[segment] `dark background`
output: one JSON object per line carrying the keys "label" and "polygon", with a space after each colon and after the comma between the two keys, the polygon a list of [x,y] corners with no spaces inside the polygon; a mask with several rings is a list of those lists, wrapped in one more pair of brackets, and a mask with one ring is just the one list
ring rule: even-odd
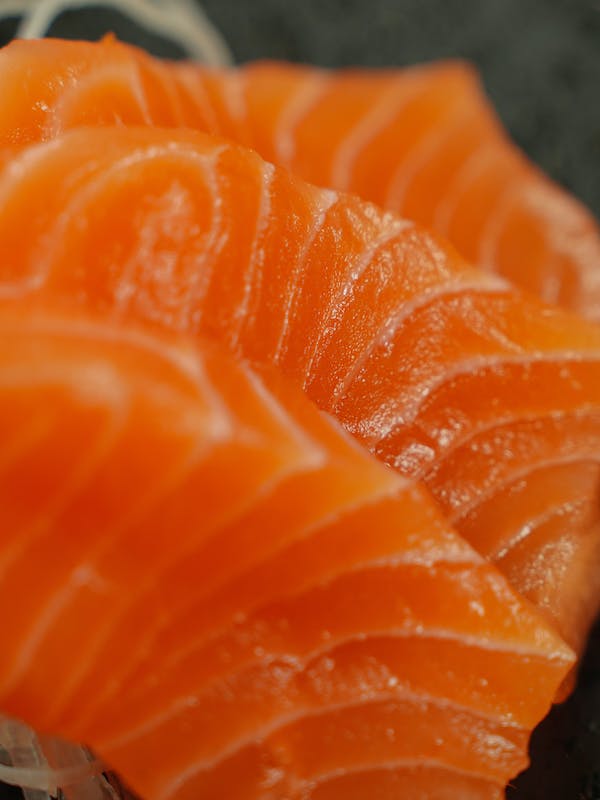
{"label": "dark background", "polygon": [[[453,56],[468,58],[478,64],[488,91],[512,136],[535,161],[600,215],[600,0],[204,0],[203,7],[228,41],[237,61],[265,58],[289,59],[334,67],[344,65],[398,65]],[[600,800],[600,625],[596,626],[575,693],[568,702],[556,708],[532,737],[532,768],[518,779],[508,793],[510,800]],[[89,11],[63,14],[51,30],[55,36],[93,38],[111,28],[124,39],[139,43],[161,56],[178,56],[178,48],[136,28],[116,14]],[[14,22],[0,23],[0,42],[7,41],[14,30]],[[12,793],[0,788],[0,800],[6,800]]]}

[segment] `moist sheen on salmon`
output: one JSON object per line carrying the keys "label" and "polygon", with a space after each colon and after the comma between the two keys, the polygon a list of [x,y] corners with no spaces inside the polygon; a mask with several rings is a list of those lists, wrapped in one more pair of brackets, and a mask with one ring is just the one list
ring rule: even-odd
{"label": "moist sheen on salmon", "polygon": [[506,136],[471,67],[459,61],[392,70],[344,70],[332,73],[314,68],[273,63],[250,64],[235,70],[211,70],[191,64],[164,64],[131,47],[107,39],[98,44],[51,41],[13,43],[0,53],[0,141],[30,141],[57,135],[61,131],[80,124],[126,124],[192,127],[227,137],[257,150],[264,159],[287,167],[315,184],[352,192],[430,227],[447,237],[468,260],[540,295],[545,300],[560,303],[594,318],[600,318],[600,238],[597,224],[587,210],[527,161]]}
{"label": "moist sheen on salmon", "polygon": [[299,389],[268,370],[252,369],[202,337],[178,337],[123,319],[115,305],[110,314],[94,312],[73,293],[71,308],[49,290],[36,305],[23,298],[0,301],[0,599],[5,607],[0,668],[0,707],[39,729],[89,743],[144,800],[301,800],[344,797],[349,776],[355,794],[364,784],[378,787],[379,797],[397,797],[398,787],[409,786],[411,800],[454,797],[500,800],[506,782],[527,763],[528,734],[547,709],[574,656],[533,607],[517,595],[502,576],[448,527],[425,488],[382,465],[304,397]]}
{"label": "moist sheen on salmon", "polygon": [[211,336],[233,352],[258,363],[275,365],[300,386],[319,407],[331,413],[370,450],[406,477],[424,480],[449,520],[483,555],[497,564],[520,592],[539,606],[573,648],[580,650],[598,604],[600,537],[598,493],[600,482],[600,329],[523,295],[499,279],[472,269],[447,245],[422,229],[350,196],[315,188],[228,142],[187,130],[78,129],[48,142],[7,152],[0,173],[0,238],[7,254],[0,265],[0,297],[25,299],[34,306],[51,300],[67,310],[89,309],[112,320],[142,322],[159,330]]}

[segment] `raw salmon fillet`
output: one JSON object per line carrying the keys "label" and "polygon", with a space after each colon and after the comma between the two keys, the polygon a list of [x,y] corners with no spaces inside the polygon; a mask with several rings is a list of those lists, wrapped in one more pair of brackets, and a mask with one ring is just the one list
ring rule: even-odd
{"label": "raw salmon fillet", "polygon": [[3,620],[0,707],[37,728],[89,743],[146,800],[263,800],[338,797],[349,769],[360,785],[396,786],[409,785],[411,800],[454,797],[501,798],[505,783],[527,763],[527,735],[547,709],[574,656],[531,605],[515,594],[503,577],[449,528],[425,489],[376,461],[296,387],[268,371],[253,369],[202,337],[183,338],[124,321],[115,306],[110,315],[95,314],[73,293],[71,309],[48,290],[41,305],[22,298],[0,301],[0,599],[10,611]]}
{"label": "raw salmon fillet", "polygon": [[473,270],[446,244],[416,226],[350,196],[315,188],[232,143],[190,131],[122,128],[76,130],[48,142],[5,152],[0,175],[0,238],[6,253],[0,264],[0,298],[27,298],[32,305],[54,302],[67,313],[84,308],[114,321],[142,323],[157,330],[209,336],[253,362],[275,365],[380,458],[406,477],[424,480],[449,520],[484,556],[497,564],[519,591],[539,606],[573,648],[580,650],[597,607],[599,575],[600,329],[523,295],[498,278]]}
{"label": "raw salmon fillet", "polygon": [[251,64],[237,70],[210,70],[193,65],[164,64],[133,48],[108,39],[99,44],[47,41],[12,43],[0,53],[0,141],[28,141],[51,137],[68,128],[83,124],[136,124],[191,127],[223,135],[257,150],[265,159],[288,167],[311,183],[354,192],[446,235],[468,260],[542,296],[595,318],[600,318],[600,237],[597,224],[586,209],[533,166],[507,138],[471,67],[458,61],[394,70],[343,70],[335,74],[309,67],[272,63]]}

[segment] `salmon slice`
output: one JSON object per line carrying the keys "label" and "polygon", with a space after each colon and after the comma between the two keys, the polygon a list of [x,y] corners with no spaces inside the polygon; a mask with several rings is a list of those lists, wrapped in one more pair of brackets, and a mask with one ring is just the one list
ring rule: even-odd
{"label": "salmon slice", "polygon": [[349,196],[315,188],[227,142],[190,131],[115,128],[77,130],[46,143],[7,152],[0,176],[0,238],[7,254],[0,268],[0,296],[27,298],[31,305],[52,303],[67,311],[85,308],[113,320],[142,322],[152,329],[213,336],[236,353],[262,364],[275,364],[321,408],[335,415],[368,448],[405,476],[425,480],[443,510],[478,550],[504,568],[518,590],[538,604],[570,644],[580,649],[597,606],[599,564],[600,330],[517,292],[499,279],[471,269],[451,248],[418,227]]}
{"label": "salmon slice", "polygon": [[[308,796],[309,800],[362,800],[367,796],[375,800],[396,800],[403,797],[410,797],[413,791],[417,797],[427,790],[428,772],[409,764],[403,769],[384,766],[377,770],[357,770],[356,773],[333,777],[327,781],[321,782]],[[441,768],[437,770],[438,779],[435,793],[430,795],[431,800],[479,800],[484,797],[488,800],[501,800],[505,793],[486,786],[479,779],[454,774]]]}
{"label": "salmon slice", "polygon": [[3,100],[0,116],[0,142],[29,142],[52,137],[73,126],[125,124],[192,127],[228,137],[257,150],[265,159],[287,167],[313,183],[355,193],[444,234],[468,260],[543,297],[594,318],[600,318],[600,234],[591,213],[534,167],[510,142],[482,90],[476,72],[463,62],[447,62],[394,70],[344,70],[333,72],[281,63],[250,64],[237,70],[212,70],[189,64],[164,64],[139,51],[108,38],[98,44],[50,41],[12,43],[0,53],[0,84]]}
{"label": "salmon slice", "polygon": [[[573,654],[534,608],[511,589],[505,579],[448,527],[425,488],[395,473],[359,447],[334,421],[311,405],[298,388],[266,370],[250,368],[210,341],[183,338],[84,311],[67,311],[49,297],[45,308],[17,299],[0,303],[0,494],[0,597],[12,610],[4,625],[0,686],[0,706],[38,729],[89,743],[146,800],[180,797],[299,798],[347,770],[420,765],[413,798],[431,798],[442,770],[455,781],[481,787],[479,798],[494,797],[527,762],[528,733],[547,710],[558,685],[573,663]],[[271,507],[277,524],[251,525]],[[102,701],[81,706],[78,693],[84,689]],[[310,497],[310,488],[317,475],[323,489]],[[208,551],[203,571],[188,570],[188,562],[197,566]],[[221,559],[210,547],[217,538]],[[410,741],[400,734],[411,726]]]}

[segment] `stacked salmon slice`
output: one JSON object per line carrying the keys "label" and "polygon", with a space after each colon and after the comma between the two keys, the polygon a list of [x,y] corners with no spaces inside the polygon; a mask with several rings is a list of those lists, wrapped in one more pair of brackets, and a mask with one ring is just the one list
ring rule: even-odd
{"label": "stacked salmon slice", "polygon": [[[599,233],[588,213],[529,165],[506,140],[467,67],[451,64],[387,73],[333,75],[282,65],[260,65],[229,72],[160,62],[110,39],[99,44],[46,41],[13,44],[0,53],[0,333],[0,600],[14,611],[4,626],[0,708],[36,728],[91,745],[144,800],[278,800],[502,798],[506,783],[526,765],[529,733],[565,689],[598,605],[600,566],[600,328],[513,287],[507,277],[592,317],[598,314]],[[449,234],[458,251],[419,221]]]}

